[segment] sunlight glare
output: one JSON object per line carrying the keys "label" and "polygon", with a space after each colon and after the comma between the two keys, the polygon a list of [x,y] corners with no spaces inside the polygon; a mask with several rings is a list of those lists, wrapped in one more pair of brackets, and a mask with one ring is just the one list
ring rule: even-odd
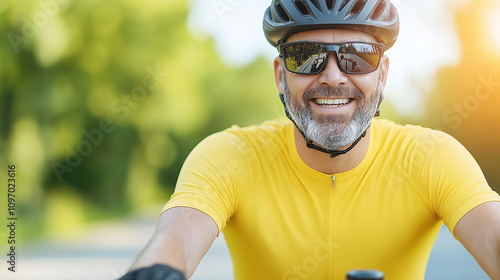
{"label": "sunlight glare", "polygon": [[500,53],[500,35],[499,37],[500,31],[500,4],[496,4],[498,5],[492,9],[488,9],[486,12],[486,17],[485,15],[487,30],[487,37],[491,38],[493,41],[493,49]]}

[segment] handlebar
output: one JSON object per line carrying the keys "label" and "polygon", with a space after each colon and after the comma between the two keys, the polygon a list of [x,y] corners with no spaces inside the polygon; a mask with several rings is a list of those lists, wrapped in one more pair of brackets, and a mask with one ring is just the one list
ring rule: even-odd
{"label": "handlebar", "polygon": [[376,270],[354,270],[347,273],[346,278],[348,280],[383,280],[384,276],[383,272]]}

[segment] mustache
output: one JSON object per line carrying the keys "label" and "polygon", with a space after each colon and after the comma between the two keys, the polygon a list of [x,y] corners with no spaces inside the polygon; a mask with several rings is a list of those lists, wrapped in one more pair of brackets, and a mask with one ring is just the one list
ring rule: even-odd
{"label": "mustache", "polygon": [[310,100],[315,97],[328,97],[332,96],[344,98],[353,98],[357,99],[362,102],[364,101],[364,95],[360,90],[356,88],[352,88],[344,85],[340,85],[334,88],[326,85],[320,85],[319,87],[312,89],[307,90],[302,97],[303,100],[306,104]]}

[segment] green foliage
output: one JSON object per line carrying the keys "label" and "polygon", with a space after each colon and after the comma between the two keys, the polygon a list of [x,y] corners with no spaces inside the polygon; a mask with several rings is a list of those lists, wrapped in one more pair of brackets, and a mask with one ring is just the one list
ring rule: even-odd
{"label": "green foliage", "polygon": [[0,164],[17,163],[21,179],[18,191],[20,207],[26,223],[44,225],[48,228],[72,227],[80,221],[105,217],[113,213],[123,213],[151,203],[166,202],[174,187],[179,169],[190,150],[205,136],[235,124],[242,125],[255,124],[281,115],[270,63],[261,58],[245,68],[235,69],[223,64],[218,58],[211,42],[198,42],[187,31],[185,23],[187,12],[186,1],[95,1],[48,0],[44,1],[7,1],[0,5],[0,30],[4,39],[0,41],[1,113]]}

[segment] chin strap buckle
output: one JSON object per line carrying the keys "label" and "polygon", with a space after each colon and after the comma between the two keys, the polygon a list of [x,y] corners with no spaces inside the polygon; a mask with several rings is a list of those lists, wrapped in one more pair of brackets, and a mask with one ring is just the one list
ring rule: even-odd
{"label": "chin strap buckle", "polygon": [[[280,98],[285,108],[285,112],[287,117],[292,121],[307,143],[305,144],[308,148],[317,150],[325,153],[330,154],[330,158],[334,158],[340,155],[342,155],[348,152],[353,149],[356,144],[366,135],[367,130],[364,131],[361,136],[356,139],[349,147],[344,150],[340,151],[336,150],[329,150],[321,147],[313,143],[313,141],[308,139],[302,130],[298,127],[286,108],[284,97],[283,93],[279,93]],[[379,113],[379,110],[376,112]]]}
{"label": "chin strap buckle", "polygon": [[314,144],[313,141],[309,140],[306,139],[308,148],[317,150],[325,153],[330,154],[330,158],[334,158],[340,155],[342,155],[348,152],[353,149],[356,144],[365,136],[366,136],[366,130],[365,130],[360,137],[355,140],[349,147],[344,150],[339,151],[337,150],[328,150]]}

